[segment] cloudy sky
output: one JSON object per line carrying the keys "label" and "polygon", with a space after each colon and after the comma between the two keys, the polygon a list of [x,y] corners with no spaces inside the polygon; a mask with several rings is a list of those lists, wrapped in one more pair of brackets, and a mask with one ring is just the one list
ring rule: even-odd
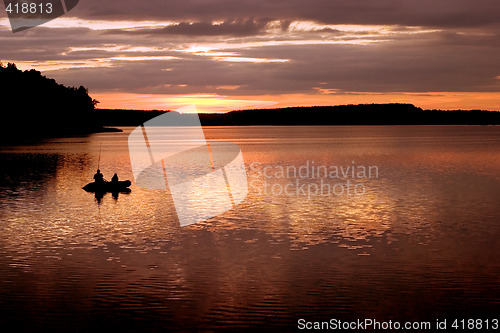
{"label": "cloudy sky", "polygon": [[22,69],[34,68],[66,85],[86,86],[102,108],[172,109],[194,103],[203,111],[223,111],[250,107],[368,103],[408,102],[424,108],[463,109],[478,108],[500,110],[500,4],[497,0],[209,0],[80,0],[79,4],[66,15],[36,28],[12,34],[5,10],[0,15],[0,59],[3,63],[14,62]]}

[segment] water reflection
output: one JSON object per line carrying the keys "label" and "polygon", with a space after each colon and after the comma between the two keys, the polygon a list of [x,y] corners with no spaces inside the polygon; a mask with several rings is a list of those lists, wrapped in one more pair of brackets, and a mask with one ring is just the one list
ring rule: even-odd
{"label": "water reflection", "polygon": [[[4,167],[0,171],[0,303],[5,311],[1,322],[19,321],[22,325],[63,330],[74,325],[89,330],[96,328],[86,318],[92,317],[104,327],[135,328],[159,327],[182,331],[250,327],[258,329],[261,323],[289,330],[294,327],[298,316],[323,319],[332,317],[343,318],[414,319],[429,320],[450,315],[472,317],[498,313],[500,264],[497,259],[500,215],[497,199],[500,194],[500,131],[494,127],[368,127],[318,127],[312,128],[226,127],[204,129],[208,140],[235,142],[241,147],[246,166],[258,161],[261,167],[284,165],[302,166],[308,159],[319,165],[375,165],[379,167],[379,178],[362,180],[367,192],[361,196],[337,195],[314,196],[265,193],[262,189],[265,180],[260,171],[248,167],[249,195],[239,206],[217,217],[185,228],[180,227],[170,194],[166,191],[141,189],[133,183],[131,195],[105,196],[97,205],[95,196],[82,190],[97,168],[100,141],[102,145],[101,170],[106,175],[117,173],[124,179],[133,179],[127,147],[127,132],[94,135],[89,138],[59,139],[33,147],[5,148],[1,154]],[[271,179],[275,183],[286,185],[291,179]],[[303,179],[306,184],[317,180]]]}
{"label": "water reflection", "polygon": [[103,199],[107,194],[111,194],[111,195],[114,200],[118,200],[120,193],[124,195],[129,195],[131,191],[124,191],[120,192],[118,191],[108,192],[104,192],[98,191],[93,193],[97,203],[100,205]]}

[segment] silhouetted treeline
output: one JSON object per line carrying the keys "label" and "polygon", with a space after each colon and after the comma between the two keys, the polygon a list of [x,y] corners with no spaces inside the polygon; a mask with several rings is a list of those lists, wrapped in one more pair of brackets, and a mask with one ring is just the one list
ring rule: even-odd
{"label": "silhouetted treeline", "polygon": [[200,114],[201,124],[209,125],[487,125],[500,124],[500,112],[474,110],[470,111],[457,111],[423,110],[411,104],[362,104],[360,105],[324,106],[312,107],[295,107],[279,109],[249,110],[230,112],[226,114]]}
{"label": "silhouetted treeline", "polygon": [[[500,124],[500,112],[476,110],[467,111],[459,110],[452,111],[432,110],[424,110],[409,104],[362,104],[360,105],[324,106],[310,107],[297,107],[274,109],[240,110],[222,114],[199,114],[202,125],[206,126],[247,125],[496,125]],[[164,111],[103,110],[95,110],[105,126],[136,126],[163,113]]]}
{"label": "silhouetted treeline", "polygon": [[149,120],[166,112],[167,111],[150,110],[152,111],[134,110],[105,109],[96,109],[93,113],[101,122],[105,126],[137,126]]}
{"label": "silhouetted treeline", "polygon": [[24,71],[17,69],[15,64],[10,63],[4,66],[0,63],[0,91],[1,99],[0,110],[4,126],[0,134],[1,142],[14,141],[32,138],[91,133],[102,130],[102,126],[90,112],[94,109],[97,102],[90,97],[86,88],[82,86],[78,88],[65,86],[57,83],[55,80],[47,78],[38,71],[34,70]]}

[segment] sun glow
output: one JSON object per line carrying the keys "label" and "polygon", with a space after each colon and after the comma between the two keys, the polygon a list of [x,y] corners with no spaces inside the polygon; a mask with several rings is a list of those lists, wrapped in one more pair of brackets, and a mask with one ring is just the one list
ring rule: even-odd
{"label": "sun glow", "polygon": [[249,99],[248,96],[235,97],[231,97],[215,94],[199,94],[177,95],[132,94],[130,93],[108,93],[98,94],[91,94],[98,100],[103,102],[99,104],[99,108],[124,109],[163,110],[174,110],[185,106],[195,104],[199,113],[223,113],[238,109],[259,108],[271,107],[278,102],[270,100]]}
{"label": "sun glow", "polygon": [[425,109],[477,109],[496,110],[500,104],[500,93],[443,92],[413,93],[396,92],[392,93],[361,92],[353,94],[288,94],[248,96],[230,96],[215,94],[164,95],[123,93],[91,93],[92,96],[101,102],[98,108],[123,109],[158,110],[174,110],[187,105],[196,104],[199,113],[222,113],[242,109],[306,106],[382,103],[410,103]]}

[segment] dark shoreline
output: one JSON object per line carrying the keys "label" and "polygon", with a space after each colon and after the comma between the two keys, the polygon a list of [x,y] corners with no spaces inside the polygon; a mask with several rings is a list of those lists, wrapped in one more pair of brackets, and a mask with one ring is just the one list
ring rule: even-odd
{"label": "dark shoreline", "polygon": [[[209,113],[202,113],[198,114],[202,126],[319,126],[323,125],[336,126],[396,126],[407,125],[411,126],[426,125],[480,125],[485,126],[500,125],[500,111],[472,110],[467,111],[461,110],[424,110],[409,104],[362,104],[360,105],[322,106],[312,107],[295,107],[275,109],[261,109],[233,111],[219,114]],[[176,112],[153,110],[154,111],[107,109],[95,109],[86,112],[84,117],[78,121],[73,120],[66,126],[67,121],[58,120],[53,123],[42,123],[42,127],[35,123],[24,124],[22,136],[13,126],[0,134],[0,143],[8,145],[27,144],[53,138],[86,136],[90,134],[120,132],[119,126],[138,126],[166,112]],[[194,117],[189,114],[183,114],[179,117]]]}
{"label": "dark shoreline", "polygon": [[[329,125],[360,125],[364,126],[377,125],[500,125],[500,112],[496,111],[474,110],[467,111],[461,110],[424,110],[409,104],[364,104],[362,105],[322,106],[314,107],[297,107],[274,109],[262,109],[233,111],[221,114],[203,113],[199,114],[200,121],[203,126],[306,126]],[[137,126],[168,111],[121,110],[117,109],[97,109],[92,111],[104,126]]]}

